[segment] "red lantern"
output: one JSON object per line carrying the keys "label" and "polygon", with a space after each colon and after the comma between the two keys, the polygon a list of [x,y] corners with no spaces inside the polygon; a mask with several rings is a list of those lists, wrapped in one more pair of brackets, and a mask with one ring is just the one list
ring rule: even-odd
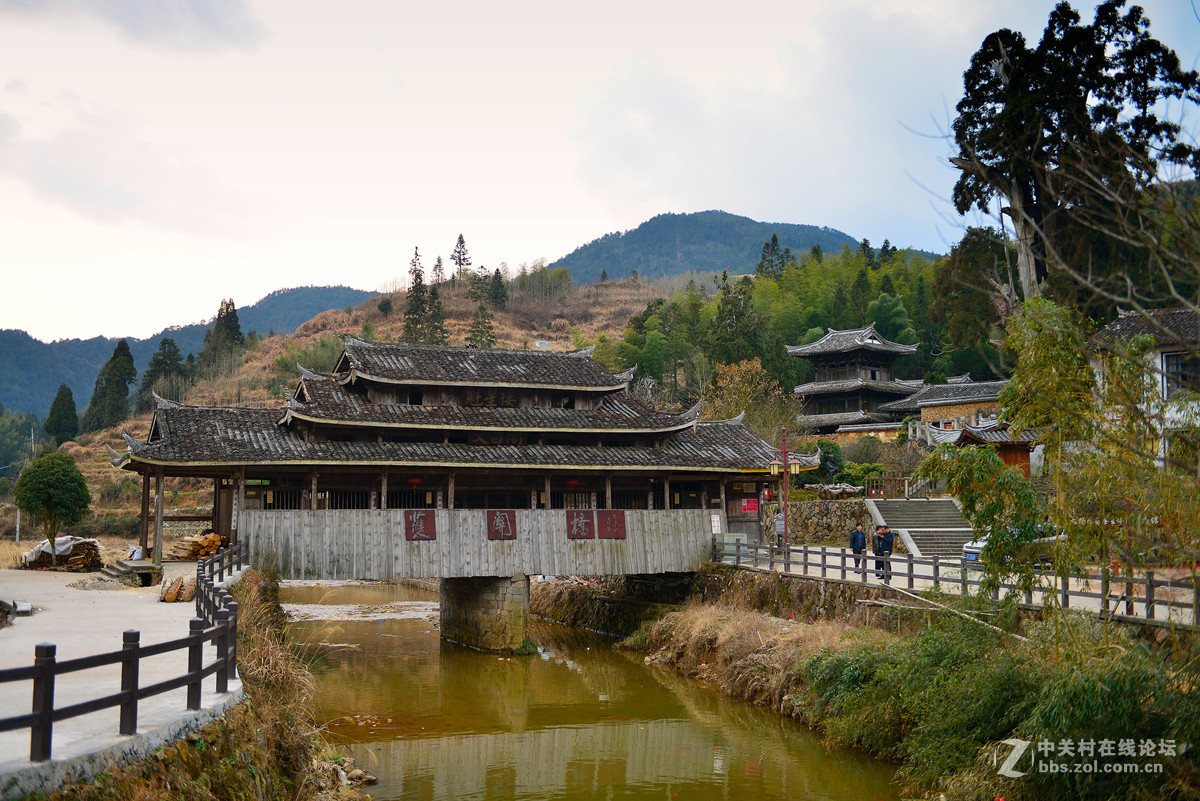
{"label": "red lantern", "polygon": [[570,478],[565,481],[566,486],[573,488],[579,485],[579,480],[574,478]]}
{"label": "red lantern", "polygon": [[407,479],[407,483],[414,488],[418,486],[422,483],[422,479],[419,477],[411,477]]}

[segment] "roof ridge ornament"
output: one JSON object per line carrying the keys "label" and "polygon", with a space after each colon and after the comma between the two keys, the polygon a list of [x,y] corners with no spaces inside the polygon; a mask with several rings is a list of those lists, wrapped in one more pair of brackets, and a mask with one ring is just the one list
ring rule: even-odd
{"label": "roof ridge ornament", "polygon": [[120,434],[129,447],[129,452],[135,455],[139,454],[146,448],[146,444],[134,438],[125,431],[123,430]]}
{"label": "roof ridge ornament", "polygon": [[298,371],[303,379],[312,380],[333,380],[328,376],[322,375],[306,368],[297,361],[296,366]]}
{"label": "roof ridge ornament", "polygon": [[158,409],[173,409],[178,408],[183,404],[163,398],[155,392],[151,391],[152,397]]}
{"label": "roof ridge ornament", "polygon": [[564,355],[573,358],[590,358],[594,352],[595,348],[595,344],[587,347],[565,353]]}
{"label": "roof ridge ornament", "polygon": [[694,406],[682,413],[681,417],[685,420],[693,420],[698,419],[701,409],[702,404],[699,400]]}
{"label": "roof ridge ornament", "polygon": [[105,447],[109,456],[110,463],[114,468],[119,466],[127,454],[123,454],[115,450],[105,442]]}

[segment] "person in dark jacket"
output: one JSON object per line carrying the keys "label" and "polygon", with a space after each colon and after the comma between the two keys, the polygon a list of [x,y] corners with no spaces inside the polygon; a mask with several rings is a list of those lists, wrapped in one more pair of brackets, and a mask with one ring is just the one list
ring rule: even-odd
{"label": "person in dark jacket", "polygon": [[890,581],[891,575],[890,557],[893,549],[894,541],[894,535],[887,526],[878,526],[875,536],[875,553],[878,558],[875,563],[875,568],[880,577],[886,581]]}
{"label": "person in dark jacket", "polygon": [[861,568],[865,558],[863,554],[866,548],[866,534],[860,521],[850,533],[850,547],[854,555],[855,570]]}

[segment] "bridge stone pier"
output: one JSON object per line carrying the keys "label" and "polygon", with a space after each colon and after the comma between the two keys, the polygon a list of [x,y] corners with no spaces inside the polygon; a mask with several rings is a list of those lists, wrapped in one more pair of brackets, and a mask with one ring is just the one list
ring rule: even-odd
{"label": "bridge stone pier", "polygon": [[525,642],[530,599],[530,581],[526,575],[519,574],[512,577],[443,578],[440,587],[440,621],[441,635],[444,639],[478,649],[496,651],[514,651]]}

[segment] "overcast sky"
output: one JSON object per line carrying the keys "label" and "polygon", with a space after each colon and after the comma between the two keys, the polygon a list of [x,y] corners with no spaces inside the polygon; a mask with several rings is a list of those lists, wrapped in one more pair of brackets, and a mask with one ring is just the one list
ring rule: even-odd
{"label": "overcast sky", "polygon": [[[945,252],[961,233],[947,198],[954,179],[944,139],[970,56],[988,32],[1010,26],[1037,42],[1053,4],[1050,0],[805,0],[750,2],[417,2],[394,0],[0,0],[0,328],[23,328],[40,339],[152,334],[166,326],[211,318],[224,296],[245,307],[278,287],[337,283],[373,290],[402,277],[417,245],[427,267],[463,233],[475,263],[490,267],[558,257],[605,233],[632,228],[656,214],[720,209],[759,220],[832,226],[860,238]],[[1200,27],[1189,0],[1145,0],[1153,34],[1177,50],[1189,68],[1200,60]],[[1090,21],[1093,2],[1075,4]]]}

